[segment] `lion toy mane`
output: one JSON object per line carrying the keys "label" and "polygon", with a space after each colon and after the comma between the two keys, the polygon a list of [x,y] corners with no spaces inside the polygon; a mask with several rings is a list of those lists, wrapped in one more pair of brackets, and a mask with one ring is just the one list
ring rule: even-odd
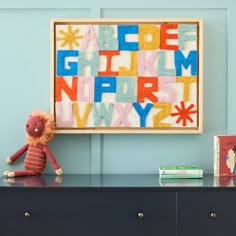
{"label": "lion toy mane", "polygon": [[50,150],[48,146],[48,142],[52,140],[54,135],[54,129],[55,127],[54,118],[51,114],[44,112],[37,111],[33,111],[30,115],[26,123],[25,129],[26,131],[26,144],[18,150],[12,155],[6,159],[6,163],[10,164],[18,158],[24,153],[26,152],[24,163],[24,170],[12,170],[4,172],[4,176],[9,177],[25,176],[34,175],[41,175],[46,167],[46,156],[54,169],[57,175],[62,175],[62,170],[56,160],[54,156]]}

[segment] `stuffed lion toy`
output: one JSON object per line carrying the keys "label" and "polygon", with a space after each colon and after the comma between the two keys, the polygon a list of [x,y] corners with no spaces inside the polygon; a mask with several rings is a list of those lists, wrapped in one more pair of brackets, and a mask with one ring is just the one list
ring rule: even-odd
{"label": "stuffed lion toy", "polygon": [[27,176],[34,175],[41,175],[44,170],[46,166],[46,156],[54,169],[57,175],[62,175],[63,172],[49,148],[47,144],[53,137],[55,124],[54,123],[54,118],[51,114],[37,111],[33,111],[29,117],[26,123],[26,144],[8,158],[6,159],[6,163],[10,164],[18,158],[24,153],[26,152],[24,163],[24,170],[14,170],[6,171],[2,174],[7,177]]}

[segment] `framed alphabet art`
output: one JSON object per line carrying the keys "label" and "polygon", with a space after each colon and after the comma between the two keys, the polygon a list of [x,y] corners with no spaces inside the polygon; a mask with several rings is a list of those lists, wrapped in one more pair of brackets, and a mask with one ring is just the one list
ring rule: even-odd
{"label": "framed alphabet art", "polygon": [[61,133],[202,133],[202,58],[203,36],[203,24],[201,19],[52,19],[51,25],[51,110],[55,117],[56,125],[56,132]]}

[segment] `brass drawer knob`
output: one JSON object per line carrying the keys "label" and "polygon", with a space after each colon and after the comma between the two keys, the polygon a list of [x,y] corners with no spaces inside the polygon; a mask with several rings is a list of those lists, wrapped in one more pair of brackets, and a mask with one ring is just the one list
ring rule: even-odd
{"label": "brass drawer knob", "polygon": [[24,216],[27,218],[30,218],[31,215],[30,212],[25,212]]}
{"label": "brass drawer knob", "polygon": [[140,218],[144,218],[144,213],[140,212],[138,214],[139,219]]}
{"label": "brass drawer knob", "polygon": [[210,215],[211,218],[216,218],[217,216],[215,212],[212,212]]}

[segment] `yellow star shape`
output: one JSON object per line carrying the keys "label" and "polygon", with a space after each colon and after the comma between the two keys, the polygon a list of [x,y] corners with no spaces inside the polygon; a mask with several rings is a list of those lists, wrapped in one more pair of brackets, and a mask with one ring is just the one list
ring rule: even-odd
{"label": "yellow star shape", "polygon": [[74,29],[76,30],[72,31],[72,26],[70,25],[68,25],[67,30],[67,32],[63,31],[65,30],[60,30],[59,33],[63,36],[57,37],[56,36],[56,41],[62,41],[60,45],[62,47],[63,47],[68,44],[69,49],[71,50],[73,49],[73,45],[77,46],[77,48],[80,44],[76,41],[79,39],[82,39],[83,37],[82,35],[78,35],[79,31],[79,29]]}

